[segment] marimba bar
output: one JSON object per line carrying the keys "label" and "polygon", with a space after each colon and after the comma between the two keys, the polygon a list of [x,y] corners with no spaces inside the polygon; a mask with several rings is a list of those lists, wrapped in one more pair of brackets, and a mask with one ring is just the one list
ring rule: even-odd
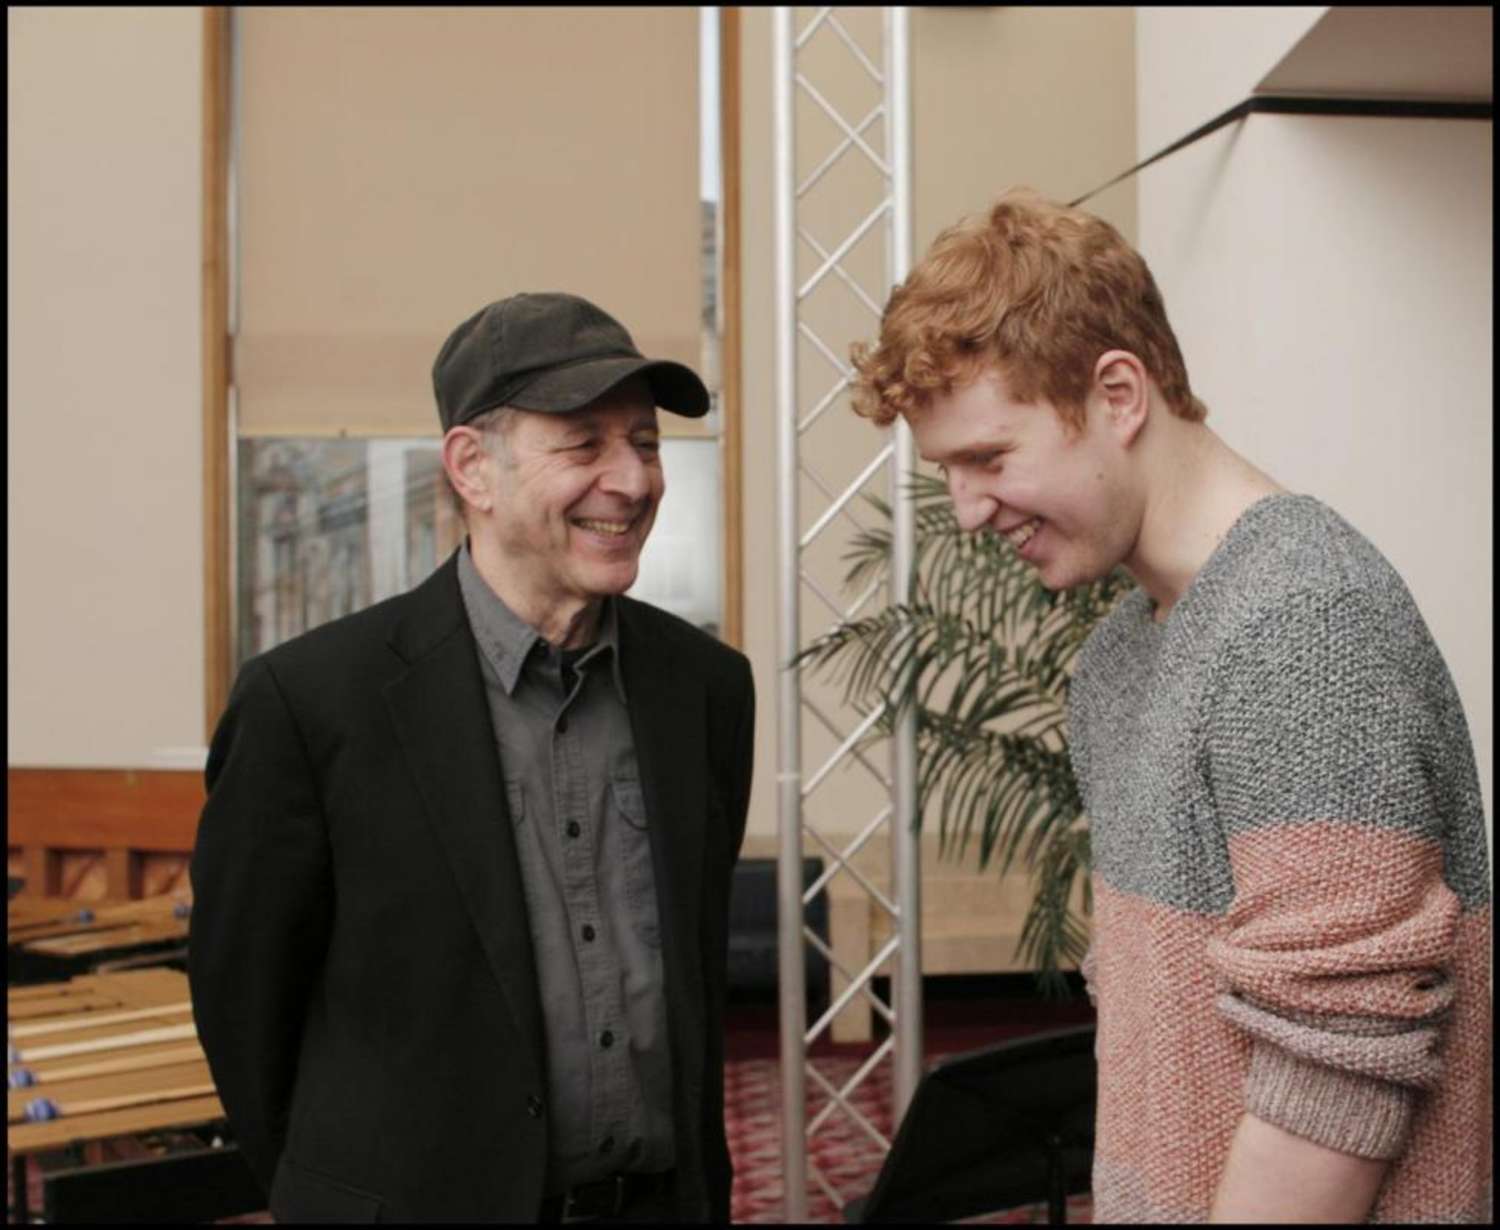
{"label": "marimba bar", "polygon": [[181,893],[136,901],[102,904],[16,898],[9,903],[7,925],[7,984],[57,981],[123,961],[159,956],[164,959],[186,946],[191,908],[191,896]]}
{"label": "marimba bar", "polygon": [[[16,1220],[27,1220],[26,1158],[119,1136],[167,1130],[215,1129],[224,1135],[223,1110],[194,1028],[186,976],[178,970],[153,968],[82,976],[65,983],[8,989],[7,1138],[15,1169]],[[263,1209],[265,1201],[236,1148],[212,1149],[206,1145],[190,1154],[147,1159],[138,1164],[78,1167],[43,1176],[45,1220],[149,1215],[162,1198],[173,1201],[169,1218],[157,1208],[157,1220],[209,1220]],[[180,1162],[193,1169],[194,1182],[185,1185],[172,1169]],[[183,1208],[185,1188],[190,1188],[203,1207]]]}

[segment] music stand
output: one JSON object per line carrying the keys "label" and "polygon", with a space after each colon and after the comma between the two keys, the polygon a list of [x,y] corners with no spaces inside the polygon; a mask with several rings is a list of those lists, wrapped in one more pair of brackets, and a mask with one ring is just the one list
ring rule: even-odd
{"label": "music stand", "polygon": [[1066,1195],[1090,1190],[1096,1096],[1094,1024],[1049,1032],[939,1061],[922,1078],[871,1192],[844,1207],[846,1222],[912,1222],[953,1221],[1047,1199],[1050,1225],[1066,1223]]}

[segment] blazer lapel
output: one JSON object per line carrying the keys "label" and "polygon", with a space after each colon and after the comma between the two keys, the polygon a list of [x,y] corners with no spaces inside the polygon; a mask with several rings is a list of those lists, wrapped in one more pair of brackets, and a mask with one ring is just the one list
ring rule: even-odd
{"label": "blazer lapel", "polygon": [[518,1030],[540,1064],[545,1062],[539,997],[524,891],[505,799],[497,749],[475,647],[458,587],[454,557],[412,595],[414,606],[392,637],[392,646],[411,664],[408,672],[385,687],[387,705],[432,824],[447,857],[486,956],[512,1010]]}

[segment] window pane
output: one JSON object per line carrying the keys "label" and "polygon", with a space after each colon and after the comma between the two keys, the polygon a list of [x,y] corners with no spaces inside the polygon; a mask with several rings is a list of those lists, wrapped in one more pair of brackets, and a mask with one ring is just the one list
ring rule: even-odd
{"label": "window pane", "polygon": [[[306,630],[412,588],[448,558],[463,537],[463,525],[443,480],[436,439],[341,439],[266,437],[239,441],[238,663]],[[662,440],[668,486],[631,595],[665,608],[716,635],[720,627],[721,521],[717,440]]]}
{"label": "window pane", "polygon": [[661,455],[667,488],[653,529],[641,557],[639,576],[629,595],[665,609],[718,636],[722,625],[722,506],[719,470],[720,454],[719,441],[663,438]]}
{"label": "window pane", "polygon": [[436,439],[386,439],[244,438],[239,441],[239,662],[315,626],[409,589],[427,576],[461,540],[462,528],[442,479]]}

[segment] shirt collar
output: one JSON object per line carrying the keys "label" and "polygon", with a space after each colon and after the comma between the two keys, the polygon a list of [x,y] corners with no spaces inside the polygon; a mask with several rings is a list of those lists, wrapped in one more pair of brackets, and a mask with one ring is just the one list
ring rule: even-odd
{"label": "shirt collar", "polygon": [[[483,578],[473,561],[468,542],[466,538],[459,552],[458,571],[461,593],[473,632],[481,651],[494,669],[507,695],[513,695],[520,673],[536,647],[544,642],[539,632],[514,613]],[[627,702],[620,665],[618,618],[617,605],[612,596],[604,600],[596,642],[579,658],[574,668],[587,666],[607,651],[610,655],[614,684],[622,704]]]}
{"label": "shirt collar", "polygon": [[622,705],[627,703],[620,661],[618,618],[618,604],[614,596],[609,596],[604,601],[596,644],[580,659],[579,666],[588,663],[607,651],[610,657],[611,672],[617,694]]}

